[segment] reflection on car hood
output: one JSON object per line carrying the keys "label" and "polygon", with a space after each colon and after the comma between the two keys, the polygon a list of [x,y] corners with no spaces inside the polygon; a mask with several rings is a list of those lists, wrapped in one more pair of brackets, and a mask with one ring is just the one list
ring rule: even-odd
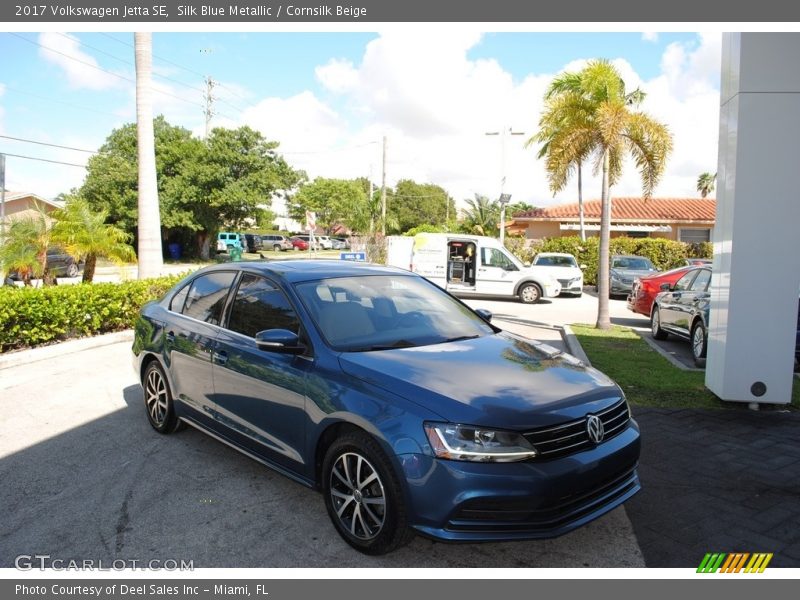
{"label": "reflection on car hood", "polygon": [[622,277],[630,278],[643,277],[649,275],[655,274],[657,271],[647,270],[638,270],[626,269],[612,268],[611,272],[616,274]]}
{"label": "reflection on car hood", "polygon": [[469,340],[411,348],[340,354],[341,368],[349,375],[402,396],[435,412],[448,421],[522,430],[549,425],[584,416],[588,412],[601,409],[620,397],[620,390],[609,378],[575,358],[547,345],[504,332]]}

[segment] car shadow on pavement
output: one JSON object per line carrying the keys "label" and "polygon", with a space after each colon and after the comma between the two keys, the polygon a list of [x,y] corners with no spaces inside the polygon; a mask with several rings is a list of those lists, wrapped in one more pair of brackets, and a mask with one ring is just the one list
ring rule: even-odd
{"label": "car shadow on pavement", "polygon": [[191,427],[172,435],[159,435],[148,425],[140,385],[131,385],[121,390],[111,410],[92,411],[83,404],[84,422],[34,444],[0,457],[0,501],[4,516],[0,531],[0,567],[13,567],[16,555],[38,553],[65,560],[137,560],[141,566],[151,560],[193,561],[195,567],[637,567],[644,564],[629,521],[622,507],[567,536],[551,540],[494,544],[441,544],[417,536],[410,545],[384,557],[369,557],[354,551],[339,538],[328,518],[321,495],[261,465]]}

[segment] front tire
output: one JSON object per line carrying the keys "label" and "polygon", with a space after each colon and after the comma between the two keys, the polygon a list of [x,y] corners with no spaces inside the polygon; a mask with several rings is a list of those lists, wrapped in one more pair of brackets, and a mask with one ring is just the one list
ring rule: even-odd
{"label": "front tire", "polygon": [[178,419],[175,413],[172,394],[164,371],[157,361],[152,361],[145,370],[142,380],[142,385],[144,393],[144,401],[149,423],[156,431],[162,434],[172,433],[182,428],[183,422]]}
{"label": "front tire", "polygon": [[700,367],[704,366],[707,352],[707,335],[706,330],[702,322],[698,321],[694,325],[691,332],[691,342],[693,358],[696,366]]}
{"label": "front tire", "polygon": [[385,554],[408,543],[414,535],[408,524],[402,489],[393,467],[375,439],[363,432],[351,432],[334,441],[326,453],[322,469],[322,481],[325,504],[330,518],[340,536],[351,546],[364,554],[373,555]]}
{"label": "front tire", "polygon": [[660,321],[660,312],[657,306],[653,308],[651,316],[651,330],[653,338],[657,340],[666,340],[668,336],[667,332],[661,328]]}
{"label": "front tire", "polygon": [[79,272],[79,269],[77,265],[73,262],[68,265],[66,272],[67,277],[73,278],[78,276]]}
{"label": "front tire", "polygon": [[536,283],[525,283],[519,290],[519,294],[520,301],[526,304],[532,304],[537,302],[541,299],[542,293],[541,289]]}

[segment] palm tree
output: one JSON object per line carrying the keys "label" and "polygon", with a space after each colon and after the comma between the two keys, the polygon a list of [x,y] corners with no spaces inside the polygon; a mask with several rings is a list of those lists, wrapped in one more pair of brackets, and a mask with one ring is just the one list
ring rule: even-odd
{"label": "palm tree", "polygon": [[43,210],[39,210],[39,214],[25,217],[12,221],[6,230],[6,234],[0,249],[0,268],[7,273],[15,272],[26,286],[31,286],[31,278],[42,278],[45,285],[56,283],[54,278],[47,273],[47,248],[50,242],[50,228],[49,221]]}
{"label": "palm tree", "polygon": [[63,247],[67,253],[77,259],[85,256],[85,263],[82,282],[87,283],[92,282],[98,257],[108,258],[120,264],[135,260],[136,256],[134,250],[128,243],[130,235],[118,227],[106,224],[107,211],[94,212],[84,198],[72,197],[67,200],[65,207],[53,213],[56,222],[52,231],[52,241]]}
{"label": "palm tree", "polygon": [[474,199],[468,199],[465,201],[468,207],[464,212],[464,224],[469,233],[485,236],[495,236],[499,230],[500,208],[497,201],[491,201],[488,197],[476,194]]}
{"label": "palm tree", "polygon": [[154,129],[153,125],[151,79],[152,75],[152,35],[148,33],[135,33],[136,93],[138,165],[138,279],[158,276],[163,265],[159,206],[156,175]]}
{"label": "palm tree", "polygon": [[697,184],[697,191],[700,192],[702,198],[706,198],[709,194],[713,192],[715,188],[716,173],[712,174],[705,172],[698,177]]}
{"label": "palm tree", "polygon": [[611,206],[610,189],[620,178],[626,153],[632,157],[641,175],[643,196],[649,199],[664,170],[667,158],[672,149],[672,138],[666,126],[642,112],[633,109],[644,99],[644,93],[638,90],[626,95],[624,82],[615,67],[606,60],[592,60],[579,73],[567,73],[562,76],[569,84],[569,90],[552,98],[550,107],[556,119],[547,139],[546,165],[552,189],[562,189],[573,166],[593,158],[595,171],[602,173],[601,212],[598,276],[598,314],[596,328],[610,329],[609,306],[609,249]]}

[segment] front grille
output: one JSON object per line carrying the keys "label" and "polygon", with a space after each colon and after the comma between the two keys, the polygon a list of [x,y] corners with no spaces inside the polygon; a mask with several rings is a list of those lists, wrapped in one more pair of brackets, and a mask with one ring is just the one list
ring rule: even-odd
{"label": "front grille", "polygon": [[[590,441],[586,428],[587,417],[555,426],[539,429],[523,434],[539,453],[539,457],[548,459],[560,457],[593,447],[594,443]],[[612,406],[595,414],[602,421],[605,434],[603,441],[610,439],[623,431],[627,425],[630,418],[626,401],[622,399]]]}
{"label": "front grille", "polygon": [[532,506],[532,499],[483,498],[466,501],[451,517],[447,525],[447,530],[473,532],[514,532],[523,533],[532,537],[547,537],[557,533],[565,527],[602,514],[620,503],[640,489],[640,485],[634,465],[585,491],[560,498],[544,506]]}
{"label": "front grille", "polygon": [[557,280],[561,285],[563,287],[568,287],[576,280],[572,279],[557,279]]}

